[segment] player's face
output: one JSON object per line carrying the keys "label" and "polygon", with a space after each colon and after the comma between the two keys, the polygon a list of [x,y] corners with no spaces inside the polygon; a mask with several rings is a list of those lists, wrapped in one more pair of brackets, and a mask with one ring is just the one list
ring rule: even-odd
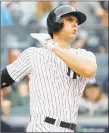
{"label": "player's face", "polygon": [[64,24],[62,31],[65,35],[67,37],[72,40],[74,40],[75,39],[77,35],[78,25],[78,19],[74,16],[67,16],[63,18]]}

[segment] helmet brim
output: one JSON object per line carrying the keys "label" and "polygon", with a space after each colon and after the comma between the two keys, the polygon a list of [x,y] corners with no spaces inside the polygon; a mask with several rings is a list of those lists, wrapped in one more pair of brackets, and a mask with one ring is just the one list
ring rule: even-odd
{"label": "helmet brim", "polygon": [[70,12],[66,14],[64,14],[60,17],[69,16],[69,15],[77,17],[78,21],[78,25],[80,25],[85,22],[87,18],[85,14],[81,12],[77,11],[75,12]]}

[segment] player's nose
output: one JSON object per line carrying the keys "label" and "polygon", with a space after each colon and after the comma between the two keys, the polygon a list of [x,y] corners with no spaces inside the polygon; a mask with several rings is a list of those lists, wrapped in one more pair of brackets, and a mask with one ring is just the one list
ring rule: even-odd
{"label": "player's nose", "polygon": [[77,27],[78,25],[76,21],[75,20],[72,24],[73,27]]}

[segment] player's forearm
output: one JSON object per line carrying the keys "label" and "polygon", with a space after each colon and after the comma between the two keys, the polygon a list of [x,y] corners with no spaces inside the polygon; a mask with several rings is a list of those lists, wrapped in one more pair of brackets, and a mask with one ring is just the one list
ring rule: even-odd
{"label": "player's forearm", "polygon": [[75,55],[72,54],[68,52],[68,51],[57,46],[53,47],[52,51],[60,58],[74,71],[80,75],[84,76],[84,77],[88,78],[92,77],[95,73],[97,68],[96,64],[95,64],[90,60],[87,59],[87,58]]}

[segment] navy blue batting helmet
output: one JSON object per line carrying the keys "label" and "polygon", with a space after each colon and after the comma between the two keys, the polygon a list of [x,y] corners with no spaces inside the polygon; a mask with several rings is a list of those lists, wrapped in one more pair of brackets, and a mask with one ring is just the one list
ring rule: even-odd
{"label": "navy blue batting helmet", "polygon": [[48,32],[51,36],[52,38],[53,36],[53,32],[58,32],[62,29],[63,25],[63,22],[62,17],[70,15],[75,16],[77,17],[78,21],[78,25],[79,25],[85,22],[86,20],[86,15],[83,13],[78,11],[73,7],[70,5],[63,5],[61,6],[60,6],[52,10],[49,14],[47,18],[47,24]]}

